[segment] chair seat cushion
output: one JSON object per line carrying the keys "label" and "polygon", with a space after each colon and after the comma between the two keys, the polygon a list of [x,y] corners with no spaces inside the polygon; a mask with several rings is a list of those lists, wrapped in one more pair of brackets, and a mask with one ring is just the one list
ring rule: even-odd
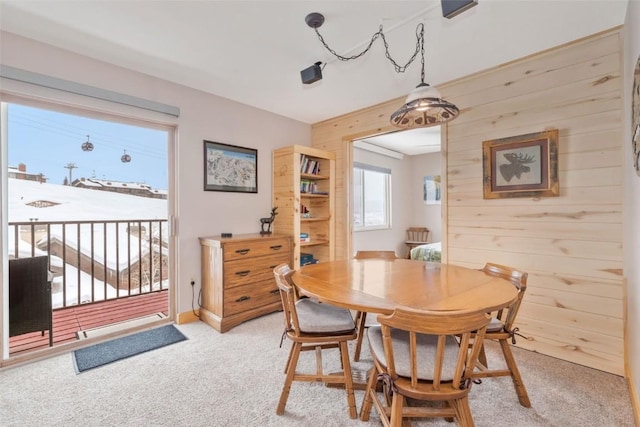
{"label": "chair seat cushion", "polygon": [[[422,334],[417,334],[417,341],[418,369],[418,378],[422,380],[433,380],[433,375],[435,355],[437,346],[437,336]],[[393,329],[392,328],[391,333],[396,372],[399,376],[410,377],[410,363],[409,332]],[[457,355],[459,348],[457,341],[453,336],[447,336],[445,344],[445,350],[443,362],[443,367],[441,381],[452,381],[457,359]],[[382,365],[387,366],[383,345],[382,333],[380,326],[373,326],[368,329],[367,335],[370,345],[371,353]]]}
{"label": "chair seat cushion", "polygon": [[504,327],[504,323],[500,320],[494,317],[492,317],[487,327],[487,332],[497,332],[502,331]]}
{"label": "chair seat cushion", "polygon": [[352,316],[349,310],[336,307],[329,304],[320,303],[311,299],[306,298],[296,301],[296,309],[300,328],[300,332],[311,334],[342,333],[347,333],[352,332],[355,328],[355,324]]}

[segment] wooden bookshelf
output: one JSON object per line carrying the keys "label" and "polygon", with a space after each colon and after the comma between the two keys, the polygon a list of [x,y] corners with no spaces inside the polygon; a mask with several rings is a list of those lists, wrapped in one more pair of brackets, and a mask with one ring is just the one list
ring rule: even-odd
{"label": "wooden bookshelf", "polygon": [[[295,145],[273,150],[273,207],[278,206],[278,215],[272,225],[274,232],[292,236],[293,247],[292,268],[300,268],[301,252],[310,254],[319,262],[333,260],[335,256],[335,217],[334,213],[335,183],[335,154],[306,146]],[[309,235],[309,241],[305,242],[300,241],[301,232]],[[309,212],[304,212],[305,207]]]}

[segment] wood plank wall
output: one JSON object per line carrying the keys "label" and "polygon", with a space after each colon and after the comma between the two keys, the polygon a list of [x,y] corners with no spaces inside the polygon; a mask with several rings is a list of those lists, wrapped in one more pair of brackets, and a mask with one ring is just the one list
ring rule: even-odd
{"label": "wood plank wall", "polygon": [[[449,263],[477,268],[489,261],[512,266],[529,272],[529,285],[517,322],[521,332],[530,339],[517,339],[518,346],[616,374],[624,375],[623,338],[622,172],[623,161],[621,75],[621,36],[619,27],[593,36],[439,86],[441,93],[461,109],[460,117],[448,125],[443,140],[443,178],[446,188],[443,198],[443,258]],[[554,129],[559,129],[559,167],[560,197],[484,200],[482,188],[482,141]],[[313,125],[312,146],[337,153],[336,258],[347,258],[350,236],[348,214],[350,163],[349,141],[354,138],[389,131],[388,117],[403,102],[401,98]]]}

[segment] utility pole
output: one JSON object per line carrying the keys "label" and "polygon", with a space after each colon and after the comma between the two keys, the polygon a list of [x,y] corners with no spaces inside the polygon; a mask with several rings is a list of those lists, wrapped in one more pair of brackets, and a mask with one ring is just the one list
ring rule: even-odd
{"label": "utility pole", "polygon": [[67,185],[72,185],[72,170],[78,167],[74,164],[76,163],[69,162],[66,166],[63,167],[69,169],[69,184]]}

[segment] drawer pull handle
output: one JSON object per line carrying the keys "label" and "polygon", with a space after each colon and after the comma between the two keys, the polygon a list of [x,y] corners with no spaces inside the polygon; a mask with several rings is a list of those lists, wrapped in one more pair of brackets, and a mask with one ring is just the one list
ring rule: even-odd
{"label": "drawer pull handle", "polygon": [[269,247],[272,249],[275,250],[280,250],[282,247],[282,245],[274,245]]}
{"label": "drawer pull handle", "polygon": [[278,289],[273,289],[275,290],[271,290],[270,293],[273,294],[277,294],[281,291]]}
{"label": "drawer pull handle", "polygon": [[249,253],[250,249],[238,249],[240,250],[236,250],[235,252],[242,255],[247,255],[245,254]]}
{"label": "drawer pull handle", "polygon": [[252,297],[247,296],[243,296],[239,298],[236,301],[236,302],[240,302],[245,301],[250,299]]}
{"label": "drawer pull handle", "polygon": [[239,271],[235,273],[235,274],[243,277],[248,275],[249,274],[251,270],[246,270],[242,271]]}

